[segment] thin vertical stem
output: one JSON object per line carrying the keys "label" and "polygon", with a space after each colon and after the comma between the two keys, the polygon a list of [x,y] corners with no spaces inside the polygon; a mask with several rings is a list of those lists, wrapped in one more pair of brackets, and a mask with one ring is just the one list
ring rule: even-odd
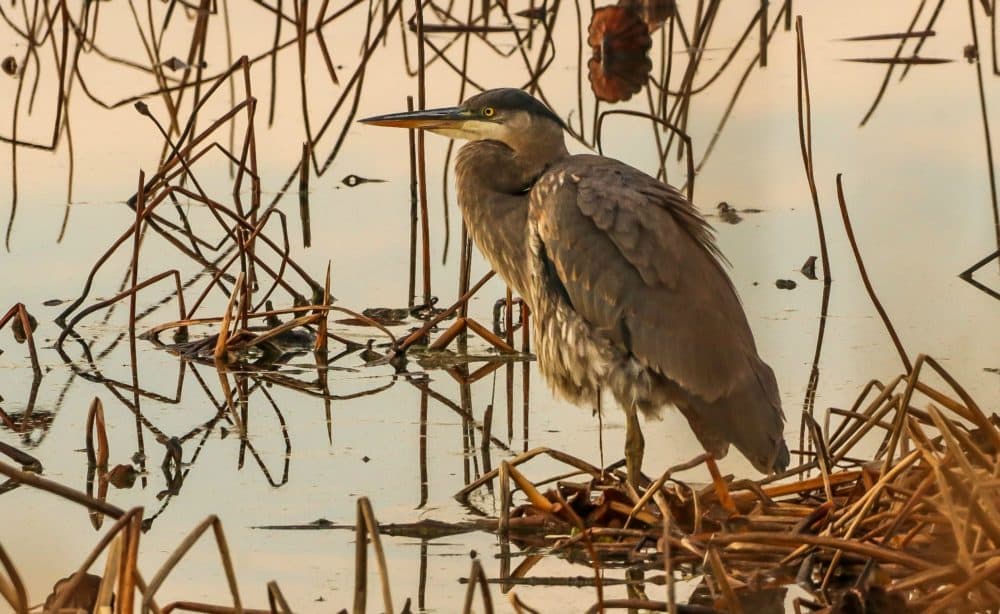
{"label": "thin vertical stem", "polygon": [[[419,204],[416,154],[415,129],[408,129],[410,185],[411,206],[410,213],[410,249],[408,279],[408,295],[407,303],[409,308],[414,307],[416,266],[416,253],[418,210]],[[413,112],[413,96],[407,96],[407,108],[408,112]]]}
{"label": "thin vertical stem", "polygon": [[[425,132],[420,130],[417,134],[417,155],[421,224],[423,287],[423,298],[424,304],[431,304],[431,295],[430,245],[426,177]],[[418,40],[417,50],[418,60],[418,109],[422,110],[426,108],[426,79],[425,46],[423,20],[423,0],[416,0],[416,33]]]}
{"label": "thin vertical stem", "polygon": [[[979,43],[974,8],[972,0],[968,0],[969,15],[974,47],[976,51],[975,63],[979,96],[986,148],[987,159],[996,244],[1000,250],[1000,208],[998,208],[998,198],[992,146],[985,95],[981,63],[979,57]],[[1000,257],[997,262],[1000,264]]]}
{"label": "thin vertical stem", "polygon": [[[838,173],[836,179],[838,199],[845,229],[863,282],[866,290],[893,342],[907,373],[912,371],[913,367],[887,314],[877,297],[870,281],[861,256],[850,220],[842,186],[842,175]],[[905,412],[905,405],[900,409]]]}

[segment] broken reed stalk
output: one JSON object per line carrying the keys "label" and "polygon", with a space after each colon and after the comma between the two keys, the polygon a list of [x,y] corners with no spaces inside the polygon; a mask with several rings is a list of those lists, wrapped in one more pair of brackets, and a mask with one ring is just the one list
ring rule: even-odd
{"label": "broken reed stalk", "polygon": [[328,334],[329,308],[327,307],[330,303],[330,291],[331,269],[332,262],[328,260],[325,277],[323,294],[322,299],[323,310],[314,311],[314,313],[322,313],[322,318],[319,322],[314,347],[314,351],[319,352],[325,355],[328,349]]}
{"label": "broken reed stalk", "polygon": [[[109,448],[104,416],[103,403],[95,396],[89,407],[86,424],[86,451],[89,465],[93,466],[102,471],[107,470],[109,455]],[[95,454],[94,443],[94,432],[96,427],[97,437],[97,449]]]}
{"label": "broken reed stalk", "polygon": [[381,590],[385,612],[394,612],[392,601],[387,567],[383,548],[381,543],[379,529],[369,499],[363,496],[358,498],[355,534],[356,534],[354,599],[353,610],[355,614],[362,614],[366,611],[368,559],[367,551],[369,537],[375,554],[377,566],[381,583]]}
{"label": "broken reed stalk", "polygon": [[137,584],[138,549],[142,526],[142,514],[134,514],[130,518],[127,528],[123,534],[125,538],[125,557],[122,563],[117,593],[120,604],[119,612],[131,614],[133,611],[134,595]]}
{"label": "broken reed stalk", "polygon": [[37,475],[31,472],[22,471],[0,461],[0,473],[15,481],[56,495],[62,498],[76,502],[88,508],[116,519],[122,517],[126,512],[113,505],[92,497],[59,483]]}
{"label": "broken reed stalk", "polygon": [[425,336],[431,329],[443,320],[451,316],[466,302],[490,279],[496,274],[492,270],[487,273],[472,287],[465,294],[458,298],[454,304],[447,309],[439,313],[425,323],[422,327],[405,338],[398,344],[394,343],[394,348],[397,353],[405,352],[405,350]]}
{"label": "broken reed stalk", "polygon": [[500,513],[498,525],[498,533],[501,540],[506,540],[508,534],[510,522],[510,512],[512,500],[511,496],[510,479],[510,471],[511,463],[505,460],[501,462],[497,475],[499,479],[500,497]]}
{"label": "broken reed stalk", "polygon": [[[67,583],[63,585],[48,610],[58,612],[69,597],[73,595],[77,587],[100,554],[115,540],[119,537],[122,532],[127,530],[134,518],[142,519],[143,508],[138,507],[122,513],[120,518],[114,523],[102,537],[84,560],[77,570]],[[141,590],[145,588],[141,581],[137,582]]]}
{"label": "broken reed stalk", "polygon": [[111,542],[105,562],[104,571],[101,575],[101,580],[98,587],[97,596],[95,603],[95,609],[99,612],[104,612],[110,610],[112,601],[115,582],[113,581],[118,577],[123,551],[123,532],[119,532]]}
{"label": "broken reed stalk", "polygon": [[226,576],[228,587],[233,600],[233,607],[238,611],[243,610],[230,553],[221,522],[217,516],[211,515],[192,530],[171,554],[150,581],[144,594],[141,609],[142,614],[147,614],[152,606],[155,593],[178,563],[190,549],[208,529],[212,528],[216,544]]}
{"label": "broken reed stalk", "polygon": [[184,319],[182,292],[183,285],[178,270],[168,270],[147,279],[134,287],[119,293],[111,298],[100,301],[82,310],[73,317],[64,327],[56,341],[56,348],[60,347],[67,337],[73,332],[75,325],[91,313],[114,304],[126,297],[169,277],[173,278],[176,294],[179,298],[178,303],[181,318]]}
{"label": "broken reed stalk", "polygon": [[267,585],[267,590],[270,610],[272,614],[293,614],[293,611],[280,589],[276,581],[270,581]]}
{"label": "broken reed stalk", "polygon": [[[673,517],[663,494],[656,488],[655,502],[661,513],[662,521],[662,543],[659,547],[663,554],[663,567],[666,579],[666,597],[667,611],[671,614],[677,614],[676,591],[673,567],[672,545],[670,539],[672,533]],[[630,512],[630,519],[634,516],[634,512]]]}
{"label": "broken reed stalk", "polygon": [[465,317],[458,317],[452,325],[441,334],[433,343],[428,346],[428,350],[441,350],[445,348],[457,337],[468,330],[472,330],[476,334],[499,350],[504,353],[517,353],[516,349],[478,322],[471,318]]}
{"label": "broken reed stalk", "polygon": [[806,422],[812,445],[815,450],[817,460],[827,501],[832,503],[833,499],[833,493],[831,481],[831,462],[827,445],[825,439],[817,422],[808,412],[802,412],[802,420]]}
{"label": "broken reed stalk", "polygon": [[540,614],[540,612],[526,605],[514,591],[508,592],[508,599],[511,605],[514,610],[515,614]]}
{"label": "broken reed stalk", "polygon": [[645,507],[648,502],[660,491],[670,477],[675,473],[693,468],[702,464],[709,458],[709,454],[705,453],[694,458],[689,461],[670,467],[654,482],[648,487],[642,497],[637,500],[624,526],[627,530],[632,519],[638,511]]}
{"label": "broken reed stalk", "polygon": [[13,562],[9,557],[4,549],[0,545],[0,563],[7,575],[7,577],[0,576],[0,594],[7,602],[17,614],[28,614],[29,605],[27,593],[22,580],[19,575]]}
{"label": "broken reed stalk", "polygon": [[[569,465],[595,478],[599,478],[602,474],[600,469],[576,457],[561,451],[545,447],[537,447],[522,453],[507,461],[509,466],[515,467],[539,455],[544,454],[556,460]],[[492,480],[497,478],[499,474],[499,469],[495,469],[483,475],[460,490],[454,498],[460,502],[467,503],[468,495]]]}
{"label": "broken reed stalk", "polygon": [[[21,465],[22,470],[40,473],[44,470],[41,463],[38,459],[22,450],[4,442],[0,441],[0,452],[8,457],[15,462]],[[5,419],[5,426],[11,427],[12,423],[7,423]],[[30,411],[30,405],[28,411]]]}
{"label": "broken reed stalk", "polygon": [[225,354],[230,331],[230,325],[234,304],[241,293],[241,289],[244,283],[244,275],[241,271],[234,285],[221,320],[217,340],[213,354],[214,358],[218,361],[222,360]]}
{"label": "broken reed stalk", "polygon": [[892,340],[907,373],[911,372],[913,367],[885,310],[878,298],[872,285],[860,253],[848,212],[842,184],[842,174],[838,173],[836,177],[837,193],[840,210],[846,233],[855,257],[856,263],[867,293],[878,313]]}
{"label": "broken reed stalk", "polygon": [[[327,12],[329,0],[323,0],[320,9],[317,14],[315,24],[313,28],[321,51],[328,74],[333,84],[339,85],[340,83],[334,64],[322,31],[322,27],[326,22]],[[388,6],[382,6],[388,17]],[[275,47],[277,44],[277,32],[276,36]],[[278,21],[280,25],[280,15]]]}
{"label": "broken reed stalk", "polygon": [[487,579],[479,559],[474,559],[471,565],[462,613],[463,614],[471,614],[474,597],[477,586],[480,590],[481,599],[483,607],[484,614],[493,614],[493,605],[490,593]]}
{"label": "broken reed stalk", "polygon": [[241,449],[245,444],[247,433],[244,420],[241,417],[241,413],[238,409],[239,405],[234,397],[228,377],[228,373],[223,363],[215,360],[216,368],[216,372],[225,401],[228,412],[239,434],[241,441]]}
{"label": "broken reed stalk", "polygon": [[0,319],[0,330],[10,321],[14,334],[15,340],[22,343],[22,338],[28,345],[30,362],[36,379],[40,378],[42,375],[33,336],[34,328],[31,323],[31,318],[25,307],[22,303],[15,303]]}
{"label": "broken reed stalk", "polygon": [[724,599],[728,609],[731,614],[743,614],[743,609],[731,585],[724,565],[719,555],[717,548],[710,546],[705,554],[708,561],[708,565]]}

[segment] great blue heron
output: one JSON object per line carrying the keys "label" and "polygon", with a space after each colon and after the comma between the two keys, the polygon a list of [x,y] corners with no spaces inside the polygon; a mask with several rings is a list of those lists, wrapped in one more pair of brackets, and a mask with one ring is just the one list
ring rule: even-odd
{"label": "great blue heron", "polygon": [[532,309],[538,366],[552,388],[573,403],[594,403],[602,390],[610,390],[627,414],[626,453],[630,481],[638,483],[644,443],[636,413],[653,414],[672,404],[682,412],[704,449],[722,458],[732,442],[763,474],[786,469],[790,457],[782,435],[784,419],[774,372],[758,355],[752,333],[709,226],[692,204],[677,190],[617,160],[595,155],[569,155],[564,142],[562,120],[541,102],[521,90],[504,88],[477,94],[456,107],[384,115],[360,120],[375,125],[424,129],[452,138],[470,140],[458,152],[456,163],[458,203],[471,237],[493,268]]}

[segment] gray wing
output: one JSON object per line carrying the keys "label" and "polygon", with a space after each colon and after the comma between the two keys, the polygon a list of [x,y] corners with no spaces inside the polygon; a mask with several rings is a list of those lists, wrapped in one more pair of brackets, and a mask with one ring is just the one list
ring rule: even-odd
{"label": "gray wing", "polygon": [[710,228],[682,195],[672,188],[625,164],[597,156],[574,156],[548,172],[555,180],[539,182],[530,213],[534,227],[575,311],[611,341],[686,390],[710,401],[729,394],[744,378],[754,377],[752,361],[757,357],[753,338],[734,288],[720,264]]}
{"label": "gray wing", "polygon": [[[783,417],[774,373],[758,356],[753,337],[735,290],[723,267],[708,224],[678,191],[623,163],[597,156],[572,156],[546,173],[533,189],[529,217],[542,268],[554,277],[571,309],[612,346],[681,389],[677,403],[706,449],[722,456],[732,441],[762,472],[785,468],[789,456],[782,437]],[[630,390],[615,390],[619,400],[628,399]]]}

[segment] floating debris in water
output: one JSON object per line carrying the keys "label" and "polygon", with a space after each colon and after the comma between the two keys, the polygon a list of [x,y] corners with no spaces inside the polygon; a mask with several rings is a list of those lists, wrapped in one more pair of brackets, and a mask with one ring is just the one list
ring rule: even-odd
{"label": "floating debris in water", "polygon": [[138,473],[132,465],[118,464],[112,470],[108,472],[107,477],[108,482],[119,489],[130,489],[134,484]]}
{"label": "floating debris in water", "polygon": [[547,15],[547,9],[543,6],[541,7],[535,7],[516,12],[514,15],[532,20],[544,20]]}
{"label": "floating debris in water", "polygon": [[778,289],[791,290],[797,287],[797,283],[793,280],[787,279],[779,279],[774,283]]}
{"label": "floating debris in water", "polygon": [[868,58],[842,58],[841,61],[861,63],[902,65],[934,65],[950,63],[955,61],[947,58],[913,57],[872,57]]}
{"label": "floating debris in water", "polygon": [[719,217],[722,222],[730,224],[739,224],[743,219],[739,214],[737,210],[726,202],[724,201],[717,204],[717,209],[719,213]]}
{"label": "floating debris in water", "polygon": [[372,307],[374,308],[368,308],[362,311],[363,315],[371,319],[384,325],[394,325],[403,323],[410,317],[410,309],[404,308]]}
{"label": "floating debris in water", "polygon": [[163,62],[163,66],[175,71],[182,69],[187,67],[187,64],[175,56],[174,56]]}
{"label": "floating debris in water", "polygon": [[38,328],[38,320],[32,315],[26,311],[25,311],[28,321],[28,325],[32,330],[24,330],[24,322],[19,318],[14,318],[11,320],[10,327],[14,334],[14,342],[23,343],[28,340],[28,335],[36,329]]}
{"label": "floating debris in water", "polygon": [[174,56],[162,63],[162,65],[174,71],[175,71],[197,67],[202,69],[207,67],[207,62],[203,62],[194,65],[190,65]]}
{"label": "floating debris in water", "polygon": [[7,74],[11,76],[17,76],[17,68],[18,70],[16,59],[12,56],[7,56],[0,64],[0,68]]}
{"label": "floating debris in water", "polygon": [[359,357],[366,363],[369,363],[382,360],[385,356],[384,354],[379,352],[374,349],[374,340],[369,339],[364,350],[359,353]]}
{"label": "floating debris in water", "polygon": [[816,266],[817,256],[810,256],[805,262],[801,268],[800,271],[805,277],[811,280],[817,280],[816,271]]}
{"label": "floating debris in water", "polygon": [[731,205],[727,201],[722,201],[717,205],[718,217],[722,223],[737,224],[743,221],[743,215],[750,214],[755,214],[762,213],[764,210],[757,208],[745,208],[739,209]]}
{"label": "floating debris in water", "polygon": [[50,299],[41,303],[45,306],[57,306],[67,302],[63,299]]}
{"label": "floating debris in water", "polygon": [[349,187],[354,187],[366,183],[383,183],[385,180],[374,178],[366,178],[353,174],[349,174],[342,179],[343,184]]}
{"label": "floating debris in water", "polygon": [[367,327],[380,325],[385,326],[391,326],[403,324],[409,315],[409,310],[398,310],[387,308],[374,308],[363,311],[364,318],[355,317],[341,318],[334,321],[337,323],[352,326],[363,326]]}

